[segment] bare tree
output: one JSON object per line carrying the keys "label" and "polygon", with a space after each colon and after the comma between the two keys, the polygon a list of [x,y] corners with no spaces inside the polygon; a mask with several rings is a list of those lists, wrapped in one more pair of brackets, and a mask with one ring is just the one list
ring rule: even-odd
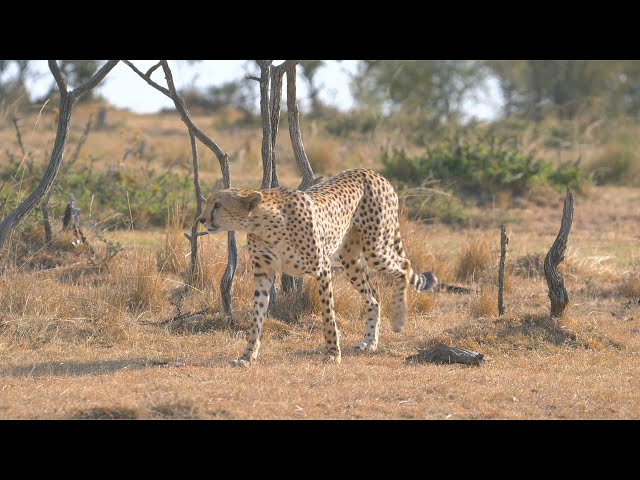
{"label": "bare tree", "polygon": [[[263,175],[261,189],[275,188],[279,186],[277,175],[277,165],[275,156],[277,136],[281,110],[282,80],[289,61],[284,62],[276,67],[272,65],[273,60],[255,60],[260,68],[261,74],[259,78],[250,76],[249,78],[260,82],[260,101],[263,135],[262,147]],[[276,301],[275,278],[271,286],[269,301],[269,312],[273,309]],[[289,277],[288,275],[282,274],[283,287]]]}
{"label": "bare tree", "polygon": [[[289,130],[291,142],[297,164],[303,177],[298,189],[305,190],[314,184],[314,174],[303,145],[299,121],[299,114],[297,102],[296,81],[296,67],[300,60],[289,60],[286,66],[287,80],[287,103]],[[293,289],[300,290],[302,286],[302,277],[292,277],[283,275],[282,282],[282,287],[285,292],[292,291]]]}
{"label": "bare tree", "polygon": [[[261,72],[260,77],[248,76],[248,78],[258,81],[260,85],[260,102],[263,134],[262,147],[263,173],[261,189],[266,189],[278,187],[277,170],[277,164],[275,156],[277,135],[280,117],[283,75],[287,73],[287,103],[290,135],[296,161],[303,176],[299,189],[304,190],[313,184],[314,180],[313,172],[305,152],[301,137],[296,96],[296,65],[300,62],[296,60],[287,60],[275,67],[272,60],[256,60]],[[286,274],[282,274],[282,287],[284,292],[291,291],[295,286],[300,287],[302,282]],[[274,307],[276,299],[275,283],[273,281],[270,294],[269,311]]]}
{"label": "bare tree", "polygon": [[259,79],[260,87],[260,103],[262,122],[263,135],[262,146],[263,174],[261,189],[265,190],[271,188],[272,172],[273,159],[272,154],[273,150],[272,145],[273,145],[271,115],[271,80],[272,64],[273,60],[255,60],[260,68],[261,75]]}
{"label": "bare tree", "polygon": [[[197,205],[197,209],[191,229],[191,235],[187,237],[191,244],[191,276],[193,280],[197,266],[197,255],[198,249],[197,240],[200,235],[197,231],[198,227],[197,221],[202,212],[202,206],[203,198],[199,181],[199,164],[195,138],[199,140],[214,153],[220,164],[224,188],[230,188],[230,180],[228,158],[219,146],[206,135],[193,123],[183,98],[177,93],[170,68],[166,60],[162,60],[152,67],[145,74],[136,68],[129,60],[123,60],[130,68],[150,85],[172,99],[176,108],[189,131],[191,141],[194,177],[194,185]],[[233,279],[237,266],[237,250],[235,232],[228,232],[228,256],[226,269],[222,277],[220,287],[223,310],[228,317],[233,319],[233,314],[231,298],[231,291]],[[163,87],[151,79],[151,74],[161,66],[164,72],[168,88]]]}
{"label": "bare tree", "polygon": [[4,246],[7,237],[12,231],[39,203],[43,196],[47,194],[55,179],[62,163],[65,144],[69,128],[69,124],[73,107],[76,101],[83,95],[95,88],[116,65],[119,60],[110,60],[85,83],[70,91],[68,89],[68,81],[55,60],[48,60],[49,67],[56,81],[60,95],[60,103],[56,136],[48,166],[38,186],[21,204],[0,222],[0,247]]}
{"label": "bare tree", "polygon": [[296,81],[296,65],[300,62],[291,60],[287,65],[287,103],[290,137],[296,161],[302,175],[303,179],[298,188],[304,191],[314,184],[314,174],[303,145],[299,121],[299,113],[297,104]]}

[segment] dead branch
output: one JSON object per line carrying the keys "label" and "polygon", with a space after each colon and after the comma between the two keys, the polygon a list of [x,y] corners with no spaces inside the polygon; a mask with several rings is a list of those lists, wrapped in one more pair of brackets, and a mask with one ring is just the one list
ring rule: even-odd
{"label": "dead branch", "polygon": [[15,127],[17,140],[19,146],[22,152],[23,156],[26,156],[26,150],[22,141],[21,133],[19,128],[18,121],[17,117],[13,116],[12,119],[13,123]]}
{"label": "dead branch", "polygon": [[180,313],[173,317],[159,322],[148,321],[146,320],[141,320],[139,323],[147,325],[159,326],[168,325],[173,323],[182,321],[186,319],[197,315],[201,315],[208,312],[210,310],[209,306],[202,309],[194,312],[184,313]]}
{"label": "dead branch", "polygon": [[155,70],[159,68],[162,64],[163,63],[159,62],[158,63],[151,67],[145,74],[146,77],[150,77]]}
{"label": "dead branch", "polygon": [[[171,94],[168,89],[158,84],[149,77],[136,68],[134,64],[127,60],[121,60],[151,86],[165,95],[171,98]],[[162,64],[161,62],[158,63]]]}
{"label": "dead branch", "polygon": [[197,271],[197,263],[198,245],[197,241],[198,237],[198,221],[203,209],[202,193],[199,178],[199,163],[196,138],[192,130],[189,128],[189,133],[192,152],[192,156],[194,179],[194,185],[196,200],[196,212],[194,220],[191,227],[191,238],[189,238],[191,245],[191,271],[190,275],[191,283],[195,282]]}
{"label": "dead branch", "polygon": [[[150,85],[173,100],[175,106],[190,133],[212,151],[219,161],[223,179],[223,188],[230,188],[230,180],[228,158],[219,146],[206,135],[193,123],[183,98],[177,93],[173,79],[172,73],[166,60],[161,60],[159,63],[163,68],[168,88],[162,87],[149,77],[153,70],[148,71],[146,76],[128,60],[122,61]],[[222,305],[225,313],[229,318],[233,319],[233,315],[231,299],[231,288],[237,265],[237,250],[235,232],[228,232],[228,256],[227,265],[220,284]],[[192,235],[188,237],[192,247],[192,263],[197,260],[197,238],[201,235],[197,235],[197,220],[202,208],[202,196],[199,181],[199,169],[197,157],[197,152],[194,148],[194,140],[192,139],[192,148],[194,172],[194,185],[196,192],[199,213],[194,220],[192,227]]]}
{"label": "dead branch", "polygon": [[51,187],[61,166],[73,105],[80,96],[94,88],[117,64],[119,60],[110,60],[88,81],[84,84],[71,91],[68,91],[66,78],[55,60],[49,60],[49,67],[55,79],[60,91],[60,102],[58,120],[58,126],[49,164],[38,186],[21,204],[0,222],[0,247],[4,246],[5,241],[10,232],[34,209]]}
{"label": "dead branch", "polygon": [[502,316],[504,313],[504,305],[503,301],[504,285],[505,265],[506,259],[506,252],[507,246],[509,239],[506,233],[506,228],[505,224],[501,224],[501,253],[499,267],[498,290],[498,306],[499,316]]}
{"label": "dead branch", "polygon": [[469,365],[480,365],[484,360],[484,355],[480,353],[468,350],[448,346],[440,343],[431,348],[422,350],[417,348],[418,354],[406,357],[406,362],[427,362],[441,364],[459,363]]}
{"label": "dead branch", "polygon": [[77,87],[71,92],[76,99],[96,87],[104,78],[115,66],[118,62],[118,60],[110,60],[100,69],[96,73],[93,77],[83,84]]}
{"label": "dead branch", "polygon": [[43,222],[45,233],[45,244],[50,245],[53,240],[52,230],[49,215],[49,204],[53,190],[50,189],[41,205],[41,209],[43,217]]}
{"label": "dead branch", "polygon": [[548,294],[551,304],[550,317],[555,318],[560,317],[564,311],[569,301],[569,296],[565,288],[563,279],[557,270],[557,266],[564,260],[567,244],[573,218],[573,194],[568,186],[564,204],[561,225],[558,235],[545,258],[544,265],[544,272],[548,287]]}
{"label": "dead branch", "polygon": [[[213,151],[219,161],[222,173],[224,188],[230,188],[230,182],[228,158],[218,145],[196,127],[192,121],[183,98],[177,94],[173,80],[172,73],[166,60],[161,60],[162,66],[169,89],[170,95],[175,105],[181,116],[182,121],[186,124],[192,134]],[[233,319],[231,292],[233,279],[237,265],[237,250],[235,236],[235,232],[228,232],[228,258],[227,265],[220,284],[222,305],[225,313],[230,319]],[[197,201],[200,202],[202,197],[200,189],[198,175],[194,172],[194,183],[199,183],[196,189]],[[193,243],[197,242],[197,236],[193,236]],[[197,227],[197,216],[193,221]],[[194,170],[197,166],[197,162],[194,162]]]}

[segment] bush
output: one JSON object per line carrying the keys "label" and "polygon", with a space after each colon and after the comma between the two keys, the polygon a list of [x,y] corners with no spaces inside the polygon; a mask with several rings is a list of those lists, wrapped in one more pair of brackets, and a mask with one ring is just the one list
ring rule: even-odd
{"label": "bush", "polygon": [[[76,199],[76,207],[81,209],[83,222],[88,219],[90,209],[92,220],[105,221],[104,226],[115,225],[125,219],[127,224],[133,219],[133,226],[140,227],[149,225],[164,226],[167,220],[167,208],[175,203],[185,204],[192,202],[193,188],[191,175],[187,173],[182,175],[172,172],[157,173],[149,169],[124,169],[93,172],[90,166],[70,172],[58,179],[54,185],[54,194],[50,203],[50,209],[54,217],[61,217],[67,203],[67,196],[73,193]],[[0,168],[0,184],[6,181],[5,185],[0,194],[0,205],[3,210],[3,216],[13,209],[28,192],[33,191],[43,174],[47,165],[19,166],[15,162]],[[23,179],[22,183],[14,179]]]}
{"label": "bush", "polygon": [[327,120],[325,128],[328,133],[335,136],[344,137],[348,137],[353,133],[362,134],[366,134],[374,131],[381,120],[374,114],[370,113],[351,113],[353,114],[338,115]]}
{"label": "bush", "polygon": [[579,190],[585,188],[590,181],[589,177],[572,162],[555,167],[542,159],[536,159],[533,154],[526,154],[515,148],[498,143],[493,136],[490,140],[466,141],[456,138],[441,142],[430,148],[428,146],[424,154],[413,157],[408,156],[404,149],[394,149],[392,153],[383,152],[382,157],[384,168],[383,174],[389,178],[412,185],[419,185],[432,178],[447,182],[454,182],[460,191],[469,193],[486,190],[493,194],[499,191],[508,191],[514,195],[524,194],[534,184],[548,184],[558,187],[570,186]]}
{"label": "bush", "polygon": [[469,216],[463,201],[459,198],[455,196],[453,192],[449,190],[436,191],[436,194],[430,191],[421,196],[419,189],[411,190],[399,192],[407,209],[408,218],[417,219],[438,223],[465,225],[469,222]]}
{"label": "bush", "polygon": [[629,146],[622,144],[608,145],[588,166],[592,173],[595,183],[600,184],[635,184],[640,178],[640,161],[634,146]]}

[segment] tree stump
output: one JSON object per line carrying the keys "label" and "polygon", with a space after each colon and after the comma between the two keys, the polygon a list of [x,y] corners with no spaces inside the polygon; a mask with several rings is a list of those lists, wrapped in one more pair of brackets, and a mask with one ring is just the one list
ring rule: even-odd
{"label": "tree stump", "polygon": [[563,279],[557,270],[557,266],[563,261],[567,245],[569,233],[572,225],[573,213],[573,196],[569,187],[567,187],[567,194],[564,202],[563,213],[560,230],[556,239],[552,245],[544,261],[544,271],[549,291],[548,294],[551,304],[551,309],[550,314],[551,318],[561,317],[569,301],[569,296],[565,288]]}
{"label": "tree stump", "polygon": [[408,356],[406,359],[407,362],[426,362],[440,364],[462,363],[462,364],[479,366],[484,360],[484,355],[480,353],[448,346],[439,342],[433,347],[429,349],[417,349],[419,354]]}

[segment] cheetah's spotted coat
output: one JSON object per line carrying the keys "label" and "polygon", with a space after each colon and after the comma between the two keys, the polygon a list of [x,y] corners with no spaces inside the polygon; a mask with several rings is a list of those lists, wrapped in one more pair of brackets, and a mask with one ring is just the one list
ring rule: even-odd
{"label": "cheetah's spotted coat", "polygon": [[211,195],[200,219],[210,234],[225,230],[247,231],[248,244],[253,264],[255,285],[253,319],[247,348],[236,364],[248,365],[257,359],[263,324],[267,310],[271,285],[276,272],[283,272],[293,276],[308,274],[315,276],[319,284],[326,352],[325,359],[340,362],[341,355],[335,320],[332,282],[331,259],[339,258],[352,284],[364,297],[368,317],[363,341],[356,345],[356,350],[375,350],[378,344],[380,311],[375,291],[369,280],[367,268],[388,273],[393,278],[394,288],[391,318],[393,331],[402,331],[406,321],[407,311],[406,290],[409,283],[421,292],[437,286],[437,278],[430,272],[415,274],[403,248],[398,219],[398,198],[390,183],[375,171],[352,168],[311,187],[306,192],[282,188],[260,191],[241,189],[226,189]]}

